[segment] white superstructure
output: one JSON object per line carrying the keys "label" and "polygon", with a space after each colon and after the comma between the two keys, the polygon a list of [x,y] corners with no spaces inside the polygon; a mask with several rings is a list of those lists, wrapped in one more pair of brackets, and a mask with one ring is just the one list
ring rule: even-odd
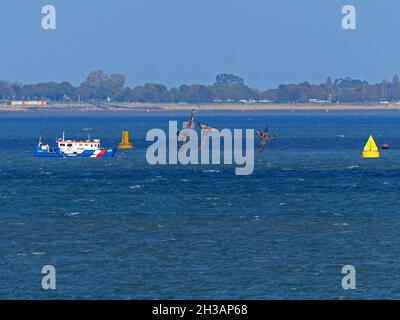
{"label": "white superstructure", "polygon": [[63,137],[58,139],[56,142],[61,153],[72,154],[80,154],[87,150],[94,151],[100,150],[101,146],[100,141],[99,139],[77,140],[66,140],[64,135],[63,133]]}

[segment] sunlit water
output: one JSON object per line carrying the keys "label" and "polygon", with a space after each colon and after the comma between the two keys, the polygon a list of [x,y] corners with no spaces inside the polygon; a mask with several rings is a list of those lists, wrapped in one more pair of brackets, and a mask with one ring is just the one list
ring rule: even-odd
{"label": "sunlit water", "polygon": [[[399,188],[400,184],[400,112],[198,112],[197,119],[218,128],[250,128],[263,129],[267,123],[278,136],[277,140],[268,144],[266,151],[255,155],[255,172],[249,176],[235,176],[233,166],[183,166],[177,165],[151,166],[146,163],[146,132],[152,128],[167,128],[168,120],[187,121],[187,113],[77,114],[64,117],[58,114],[0,114],[0,298],[181,299],[210,299],[400,298]],[[84,138],[88,135],[101,138],[104,146],[116,146],[122,129],[129,130],[134,147],[132,151],[118,152],[114,159],[41,159],[32,157],[39,136],[51,143],[65,130],[67,137]],[[380,146],[387,139],[393,149],[381,153],[381,159],[361,159],[361,150],[371,132]],[[55,265],[57,272],[57,290],[52,292],[41,290],[42,265]],[[344,291],[341,286],[341,267],[353,264],[357,271],[357,289]]]}

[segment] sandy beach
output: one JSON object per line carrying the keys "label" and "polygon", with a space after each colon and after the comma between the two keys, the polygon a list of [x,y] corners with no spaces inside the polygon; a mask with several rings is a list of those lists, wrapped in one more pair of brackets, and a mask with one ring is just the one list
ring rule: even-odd
{"label": "sandy beach", "polygon": [[122,111],[126,112],[133,111],[151,112],[180,111],[187,111],[193,109],[205,111],[260,111],[264,110],[273,111],[344,111],[393,110],[400,110],[400,104],[396,103],[388,104],[366,104],[362,105],[358,104],[238,104],[188,104],[170,103],[166,104],[156,103],[100,103],[96,104],[82,103],[78,104],[68,103],[50,103],[45,106],[13,106],[4,104],[0,105],[0,112],[22,112],[45,111],[77,111],[81,112]]}

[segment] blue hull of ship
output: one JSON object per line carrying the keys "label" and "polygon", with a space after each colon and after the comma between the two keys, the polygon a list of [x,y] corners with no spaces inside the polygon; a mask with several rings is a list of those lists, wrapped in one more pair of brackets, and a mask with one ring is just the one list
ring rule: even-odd
{"label": "blue hull of ship", "polygon": [[61,153],[58,148],[50,149],[49,151],[40,149],[38,146],[35,150],[35,156],[37,157],[56,158],[72,158],[76,157],[91,158],[109,158],[113,157],[116,151],[116,149],[106,149],[95,151],[89,150],[85,150],[83,153],[79,154],[73,154]]}

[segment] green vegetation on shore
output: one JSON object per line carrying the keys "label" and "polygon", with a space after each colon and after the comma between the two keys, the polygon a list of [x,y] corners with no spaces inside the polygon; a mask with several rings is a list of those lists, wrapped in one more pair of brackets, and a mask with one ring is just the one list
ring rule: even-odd
{"label": "green vegetation on shore", "polygon": [[400,81],[397,75],[390,81],[383,80],[381,83],[373,84],[357,79],[346,78],[333,81],[329,76],[324,83],[317,85],[306,82],[295,84],[283,84],[274,89],[261,90],[248,87],[242,78],[231,74],[218,74],[215,83],[211,85],[192,84],[168,89],[165,85],[150,83],[132,88],[125,86],[126,78],[123,74],[114,74],[108,75],[99,69],[91,72],[81,84],[76,87],[67,82],[58,83],[50,82],[31,84],[12,83],[8,81],[0,81],[0,100],[4,101],[19,100],[36,100],[43,99],[56,102],[79,102],[105,100],[109,99],[122,102],[181,103],[247,102],[276,103],[306,103],[310,102],[323,103],[368,103],[400,101]]}

